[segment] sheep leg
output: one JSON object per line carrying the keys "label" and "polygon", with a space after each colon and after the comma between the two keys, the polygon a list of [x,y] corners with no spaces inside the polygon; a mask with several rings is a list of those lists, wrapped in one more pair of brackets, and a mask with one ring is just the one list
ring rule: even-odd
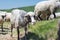
{"label": "sheep leg", "polygon": [[47,21],[49,19],[50,15],[50,13],[47,18]]}
{"label": "sheep leg", "polygon": [[36,16],[34,16],[35,20],[38,20],[38,17]]}
{"label": "sheep leg", "polygon": [[18,40],[22,40],[20,39],[18,38],[20,38],[19,35],[20,34],[19,30],[19,26],[18,25],[17,30]]}
{"label": "sheep leg", "polygon": [[13,35],[13,24],[11,24],[11,38]]}
{"label": "sheep leg", "polygon": [[54,16],[55,19],[56,17],[55,13],[57,9],[58,8],[54,8],[53,14]]}
{"label": "sheep leg", "polygon": [[41,15],[38,15],[38,20],[42,20],[43,19],[39,16]]}
{"label": "sheep leg", "polygon": [[44,20],[40,17],[41,13],[41,11],[38,15],[38,20]]}
{"label": "sheep leg", "polygon": [[25,28],[25,40],[27,40],[27,37],[26,39],[28,32],[28,28],[27,30],[28,26],[28,24]]}
{"label": "sheep leg", "polygon": [[1,26],[2,32],[4,31],[3,28],[3,22]]}
{"label": "sheep leg", "polygon": [[47,17],[48,15],[47,20],[48,20],[51,14],[50,10],[48,8],[48,12]]}
{"label": "sheep leg", "polygon": [[39,13],[38,16],[38,20],[44,20],[39,16],[41,15],[41,11],[39,12],[37,13]]}
{"label": "sheep leg", "polygon": [[54,18],[56,18],[55,12],[53,12]]}

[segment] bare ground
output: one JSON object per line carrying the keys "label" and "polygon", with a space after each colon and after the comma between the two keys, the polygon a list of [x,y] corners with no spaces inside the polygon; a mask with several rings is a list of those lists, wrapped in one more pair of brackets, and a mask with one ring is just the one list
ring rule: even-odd
{"label": "bare ground", "polygon": [[[3,30],[3,33],[0,26],[0,40],[17,40],[17,33],[15,28],[14,27],[13,33],[13,37],[9,36],[11,35],[11,27],[10,23],[4,23],[3,28],[4,32]],[[20,37],[23,37],[24,36],[24,32],[22,32],[21,34],[20,32]]]}

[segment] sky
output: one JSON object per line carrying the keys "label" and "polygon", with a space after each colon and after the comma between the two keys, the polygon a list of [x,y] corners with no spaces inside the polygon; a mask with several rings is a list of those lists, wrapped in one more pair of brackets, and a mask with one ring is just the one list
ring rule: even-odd
{"label": "sky", "polygon": [[15,8],[28,6],[32,6],[41,1],[44,1],[42,0],[0,0],[0,9],[8,9]]}

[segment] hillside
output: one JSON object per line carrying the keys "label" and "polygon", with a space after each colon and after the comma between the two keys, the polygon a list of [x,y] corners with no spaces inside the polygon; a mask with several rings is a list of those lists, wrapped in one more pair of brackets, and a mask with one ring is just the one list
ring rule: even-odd
{"label": "hillside", "polygon": [[[18,8],[6,9],[0,11],[5,11],[10,12],[14,9],[18,9],[22,10],[20,9],[24,10],[28,12],[30,11],[34,11],[34,6],[29,6],[25,7]],[[59,12],[60,10],[60,9],[57,9],[56,12]]]}
{"label": "hillside", "polygon": [[10,12],[14,9],[19,9],[24,10],[28,12],[30,11],[34,11],[34,6],[29,6],[25,7],[18,8],[6,9],[0,11],[5,11]]}

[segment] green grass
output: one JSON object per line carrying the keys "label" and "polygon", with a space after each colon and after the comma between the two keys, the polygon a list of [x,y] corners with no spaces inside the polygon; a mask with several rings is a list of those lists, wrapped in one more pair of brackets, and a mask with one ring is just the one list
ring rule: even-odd
{"label": "green grass", "polygon": [[[46,40],[51,38],[56,39],[57,37],[57,29],[58,31],[57,26],[58,28],[57,23],[59,18],[52,20],[50,20],[46,21],[48,20],[41,21],[37,21],[35,25],[31,25],[31,23],[28,28],[29,32],[27,36],[28,40]],[[15,37],[17,34],[15,27],[14,30],[14,32],[13,33]],[[24,33],[23,29],[21,29],[20,32]],[[8,24],[8,23],[5,22],[4,26]],[[10,26],[10,23],[9,24]],[[6,26],[6,28],[7,28],[7,27]],[[22,30],[22,31],[21,32],[21,30]]]}
{"label": "green grass", "polygon": [[[36,34],[40,36],[38,37],[44,37],[45,39],[48,34],[49,36],[52,35],[53,38],[56,38],[57,36],[56,32],[57,34],[57,19],[54,20],[44,21],[37,22],[35,25],[30,25],[30,29],[31,31],[32,32]],[[51,34],[49,34],[50,32]],[[53,32],[54,32],[54,33],[53,34]]]}

